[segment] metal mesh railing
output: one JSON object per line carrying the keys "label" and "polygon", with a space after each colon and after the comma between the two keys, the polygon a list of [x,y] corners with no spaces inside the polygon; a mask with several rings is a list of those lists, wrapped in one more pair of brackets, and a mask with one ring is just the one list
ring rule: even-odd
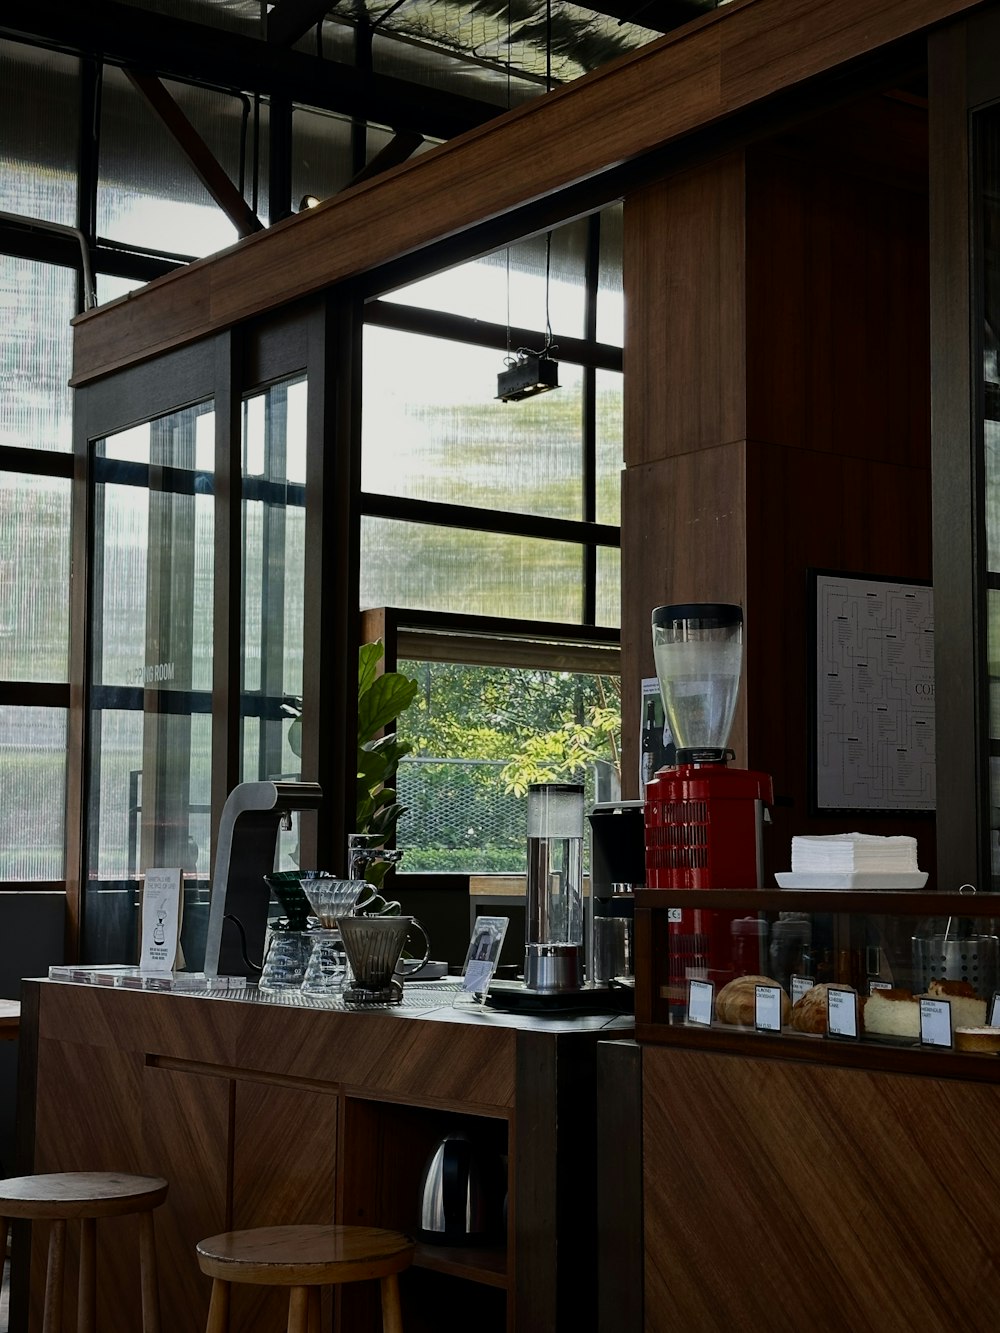
{"label": "metal mesh railing", "polygon": [[397,792],[405,811],[397,828],[397,845],[406,852],[401,868],[405,871],[444,871],[476,873],[524,873],[525,865],[526,797],[505,792],[500,777],[505,761],[409,757],[401,759],[397,774]]}

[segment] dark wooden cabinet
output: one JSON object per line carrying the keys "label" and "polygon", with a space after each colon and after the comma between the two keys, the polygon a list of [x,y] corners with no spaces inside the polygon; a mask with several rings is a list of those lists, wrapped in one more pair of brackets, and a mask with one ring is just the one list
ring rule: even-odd
{"label": "dark wooden cabinet", "polygon": [[[465,1021],[450,1010],[451,994],[414,1011],[357,1013],[270,1004],[261,1000],[144,993],[94,986],[29,981],[24,987],[20,1120],[35,1131],[22,1136],[20,1172],[120,1168],[165,1176],[171,1189],[156,1217],[164,1324],[173,1333],[202,1333],[210,1291],[195,1262],[196,1241],[220,1231],[266,1224],[340,1221],[416,1231],[422,1170],[435,1143],[447,1132],[465,1131],[496,1157],[500,1179],[495,1200],[498,1219],[507,1213],[495,1245],[463,1248],[422,1245],[401,1286],[407,1330],[441,1327],[441,1314],[499,1333],[550,1333],[596,1327],[596,1207],[592,1178],[595,1126],[595,1062],[598,1039],[622,1030],[622,1020],[512,1018]],[[139,1309],[133,1237],[123,1233],[116,1244],[102,1247],[102,1279],[128,1310]],[[232,1325],[243,1333],[265,1333],[285,1318],[280,1298],[265,1290],[236,1291]],[[380,1327],[377,1304],[365,1287],[327,1297],[326,1317],[353,1331]],[[22,1240],[14,1265],[11,1329],[35,1333],[41,1306],[27,1310],[27,1248]],[[32,1245],[32,1298],[44,1288],[44,1244]]]}

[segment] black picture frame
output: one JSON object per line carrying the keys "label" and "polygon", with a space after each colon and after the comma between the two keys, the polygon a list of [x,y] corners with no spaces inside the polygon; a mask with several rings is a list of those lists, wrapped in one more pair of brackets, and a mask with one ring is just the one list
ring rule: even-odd
{"label": "black picture frame", "polygon": [[[895,593],[908,597],[921,589],[929,601],[933,633],[933,589],[930,581],[899,576],[875,575],[817,568],[807,570],[808,660],[807,707],[809,783],[809,812],[811,816],[838,818],[900,818],[927,819],[935,816],[935,802],[932,793],[928,803],[920,803],[924,798],[916,798],[910,803],[895,801],[889,796],[876,801],[868,800],[830,799],[830,781],[822,782],[821,777],[825,738],[821,729],[826,725],[819,708],[820,674],[826,664],[821,661],[822,645],[827,628],[820,620],[824,604],[824,593],[832,584],[843,583],[852,585],[851,594],[859,597],[862,587],[872,590],[873,595],[890,596]],[[933,677],[930,682],[929,710],[933,716]]]}

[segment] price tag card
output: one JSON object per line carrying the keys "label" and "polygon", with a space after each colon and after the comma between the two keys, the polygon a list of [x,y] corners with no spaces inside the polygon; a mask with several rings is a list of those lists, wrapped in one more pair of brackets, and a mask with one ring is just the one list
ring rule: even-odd
{"label": "price tag card", "polygon": [[687,1018],[689,1022],[706,1026],[710,1026],[712,1022],[714,1009],[714,983],[705,981],[688,980],[688,1005]]}
{"label": "price tag card", "polygon": [[988,1020],[988,1025],[992,1027],[1000,1026],[1000,992],[994,992],[992,998]]}
{"label": "price tag card", "polygon": [[781,1001],[783,992],[779,986],[755,985],[755,1026],[758,1031],[781,1031]]}
{"label": "price tag card", "polygon": [[827,1030],[829,1036],[856,1040],[858,1035],[858,1021],[857,994],[852,990],[845,989],[841,990],[831,988],[827,992]]}
{"label": "price tag card", "polygon": [[462,973],[461,992],[481,996],[485,999],[496,968],[508,924],[508,917],[477,917],[470,941]]}
{"label": "price tag card", "polygon": [[177,953],[181,919],[182,872],[180,868],[148,868],[145,873],[141,905],[141,937],[139,967],[142,972],[169,973],[173,970]]}
{"label": "price tag card", "polygon": [[792,975],[790,980],[791,1000],[793,1005],[815,985],[814,978],[796,975]]}
{"label": "price tag card", "polygon": [[872,980],[869,985],[869,994],[871,994],[878,990],[892,989],[892,983],[887,981]]}
{"label": "price tag card", "polygon": [[922,1045],[941,1047],[952,1047],[953,1043],[951,1013],[951,1004],[946,1000],[938,1000],[922,998],[919,1000],[920,1010],[920,1040]]}

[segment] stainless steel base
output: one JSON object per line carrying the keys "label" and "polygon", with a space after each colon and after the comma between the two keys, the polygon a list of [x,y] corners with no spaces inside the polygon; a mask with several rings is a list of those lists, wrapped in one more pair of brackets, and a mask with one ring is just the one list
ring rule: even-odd
{"label": "stainless steel base", "polygon": [[524,983],[527,989],[538,992],[557,993],[579,990],[584,983],[581,946],[564,944],[526,945],[525,956]]}

